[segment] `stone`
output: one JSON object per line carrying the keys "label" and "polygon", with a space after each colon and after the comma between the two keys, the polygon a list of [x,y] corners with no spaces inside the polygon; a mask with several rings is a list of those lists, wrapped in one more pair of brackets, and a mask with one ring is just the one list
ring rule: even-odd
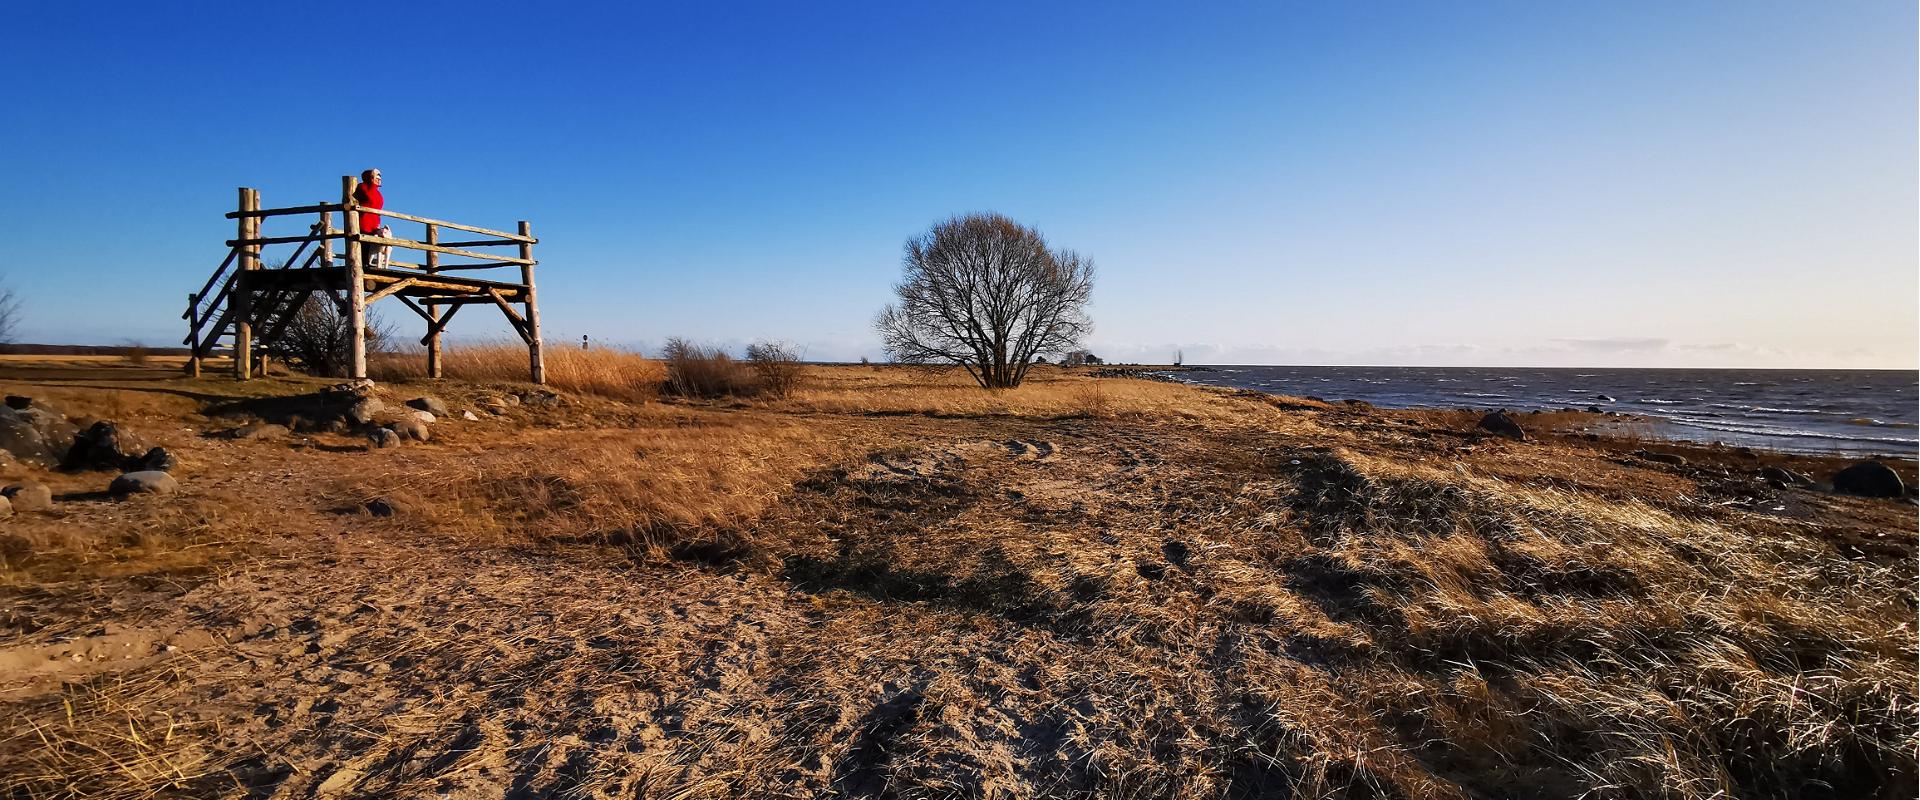
{"label": "stone", "polygon": [[1854,464],[1835,473],[1832,479],[1834,491],[1845,494],[1877,498],[1897,498],[1905,495],[1906,489],[1900,476],[1889,467],[1877,460],[1866,460]]}
{"label": "stone", "polygon": [[348,403],[362,399],[372,398],[375,388],[375,383],[369,379],[357,379],[352,381],[333,385],[322,391],[323,397],[335,402]]}
{"label": "stone", "polygon": [[388,518],[403,514],[411,510],[405,503],[384,498],[376,498],[366,502],[363,507],[373,517]]}
{"label": "stone", "polygon": [[1596,394],[1594,399],[1604,402],[1617,402],[1614,397],[1604,394]]}
{"label": "stone", "polygon": [[409,417],[424,423],[432,424],[437,421],[437,417],[431,412],[423,410],[414,410],[409,413]]}
{"label": "stone", "polygon": [[487,411],[490,414],[497,416],[506,416],[509,412],[509,407],[502,403],[500,404],[491,404],[483,406],[483,410]]}
{"label": "stone", "polygon": [[522,404],[522,399],[518,395],[512,394],[508,394],[499,399],[502,403],[510,407],[515,407]]}
{"label": "stone", "polygon": [[1587,412],[1596,414],[1603,413],[1603,409],[1596,405],[1589,405],[1586,409]]}
{"label": "stone", "polygon": [[142,457],[151,447],[136,435],[111,421],[102,420],[94,423],[84,431],[75,435],[61,465],[67,469],[116,470],[125,471],[137,466]]}
{"label": "stone", "polygon": [[445,415],[449,413],[447,405],[438,398],[431,396],[422,396],[406,401],[407,406],[437,415]]}
{"label": "stone", "polygon": [[471,410],[463,410],[460,414],[461,419],[468,421],[479,421],[480,418]]}
{"label": "stone", "polygon": [[367,397],[355,401],[347,410],[345,415],[347,420],[356,425],[363,425],[370,424],[378,414],[386,409],[384,403],[376,398]]}
{"label": "stone", "polygon": [[155,446],[139,459],[138,471],[162,471],[169,472],[176,466],[176,462],[172,455],[162,447]]}
{"label": "stone", "polygon": [[418,441],[428,441],[431,437],[430,430],[426,424],[417,419],[408,418],[396,421],[390,426],[391,430],[403,438]]}
{"label": "stone", "polygon": [[374,449],[383,449],[399,446],[402,442],[402,437],[392,429],[383,427],[374,429],[369,436],[370,446]]}
{"label": "stone", "polygon": [[1631,455],[1644,460],[1674,466],[1684,466],[1689,462],[1683,457],[1678,455],[1648,451],[1643,449],[1634,451]]}
{"label": "stone", "polygon": [[288,436],[289,430],[286,426],[270,423],[256,422],[237,429],[232,432],[232,438],[236,439],[270,441],[283,439]]}
{"label": "stone", "polygon": [[1525,441],[1526,435],[1523,429],[1509,416],[1503,411],[1495,411],[1485,415],[1478,423],[1478,428],[1496,435],[1518,441]]}
{"label": "stone", "polygon": [[13,509],[20,512],[38,512],[51,510],[54,502],[50,487],[36,481],[25,481],[0,488],[0,496],[9,500]]}
{"label": "stone", "polygon": [[1783,488],[1787,486],[1811,486],[1814,482],[1812,478],[1802,473],[1776,466],[1768,466],[1761,469],[1759,473],[1760,477],[1770,483]]}
{"label": "stone", "polygon": [[157,471],[138,471],[122,474],[112,482],[108,490],[110,494],[119,497],[135,494],[146,494],[169,495],[178,491],[178,483],[169,473]]}
{"label": "stone", "polygon": [[0,497],[0,518],[10,517],[14,514],[10,501],[3,497]]}
{"label": "stone", "polygon": [[15,395],[5,395],[5,402],[6,407],[17,410],[24,410],[32,407],[34,401],[31,397]]}

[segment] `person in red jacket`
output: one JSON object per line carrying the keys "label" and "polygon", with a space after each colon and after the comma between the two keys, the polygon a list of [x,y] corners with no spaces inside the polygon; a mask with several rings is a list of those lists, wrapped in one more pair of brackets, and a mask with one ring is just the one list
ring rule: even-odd
{"label": "person in red jacket", "polygon": [[[354,201],[364,209],[381,210],[384,206],[384,199],[380,188],[383,182],[381,172],[377,169],[363,170],[360,183],[354,194]],[[359,219],[359,231],[364,234],[391,238],[391,228],[380,227],[380,214],[362,210]],[[375,245],[364,249],[363,257],[367,267],[386,267],[390,253],[390,247],[385,245]]]}

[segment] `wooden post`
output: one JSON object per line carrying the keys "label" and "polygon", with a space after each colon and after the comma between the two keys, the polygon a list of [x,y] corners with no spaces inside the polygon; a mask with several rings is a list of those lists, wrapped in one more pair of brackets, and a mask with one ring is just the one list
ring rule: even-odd
{"label": "wooden post", "polygon": [[190,348],[187,366],[187,372],[190,377],[196,378],[201,377],[201,359],[199,355],[199,328],[197,320],[198,314],[197,309],[198,295],[189,292],[188,319],[190,323]]}
{"label": "wooden post", "polygon": [[[251,378],[252,356],[251,295],[247,273],[257,258],[257,249],[250,245],[242,245],[239,255],[239,269],[233,279],[234,291],[229,294],[228,303],[233,310],[236,323],[234,337],[234,374],[236,379],[244,381]],[[242,186],[238,190],[239,209],[243,214],[237,220],[237,238],[243,240],[257,238],[255,234],[259,227],[259,219],[243,213],[257,209],[258,196],[252,189]]]}
{"label": "wooden post", "polygon": [[[324,238],[321,241],[321,253],[319,266],[325,268],[333,266],[333,257],[332,240]],[[322,235],[332,233],[331,222],[331,213],[322,211],[319,215]]]}
{"label": "wooden post", "polygon": [[[536,301],[532,247],[531,242],[520,242],[519,255],[524,262],[521,267],[525,287],[524,306],[528,332],[531,380],[535,385],[544,385],[545,381],[540,322]],[[526,221],[518,221],[519,236],[531,238],[530,223]]]}
{"label": "wooden post", "polygon": [[[429,378],[438,379],[443,377],[441,331],[439,323],[442,309],[436,305],[428,305],[426,309],[429,326],[427,350],[427,374]],[[429,274],[434,274],[438,268],[438,252],[429,249],[425,254],[425,271]],[[431,245],[438,245],[438,226],[430,223],[425,226],[425,242]]]}
{"label": "wooden post", "polygon": [[350,378],[361,379],[366,377],[365,298],[365,284],[358,214],[354,196],[357,180],[351,176],[342,176],[342,200],[345,236],[345,252],[348,263],[348,285],[350,338]]}

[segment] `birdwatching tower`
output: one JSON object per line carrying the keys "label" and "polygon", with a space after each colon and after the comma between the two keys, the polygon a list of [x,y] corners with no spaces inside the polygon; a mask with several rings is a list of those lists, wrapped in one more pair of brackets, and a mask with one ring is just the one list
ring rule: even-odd
{"label": "birdwatching tower", "polygon": [[[199,292],[191,294],[184,319],[188,321],[189,373],[199,376],[203,360],[223,346],[231,347],[236,378],[245,380],[264,365],[295,316],[306,302],[335,302],[350,327],[350,376],[367,377],[366,312],[375,302],[391,297],[426,321],[427,375],[442,377],[441,334],[460,309],[475,304],[497,306],[528,347],[531,381],[545,383],[540,321],[535,292],[533,247],[537,242],[525,220],[512,233],[381,209],[373,209],[393,231],[391,238],[358,230],[360,207],[353,198],[359,181],[348,175],[341,178],[339,201],[284,208],[263,208],[258,189],[238,188],[238,208],[224,216],[237,221],[237,237],[226,242],[230,251]],[[288,235],[265,235],[269,220],[284,226],[289,220],[306,223],[305,230]],[[273,268],[264,268],[264,251],[271,246],[290,253]],[[387,261],[369,266],[367,256],[380,246],[391,248]],[[405,251],[418,252],[419,264],[395,258]],[[422,230],[418,238],[402,238],[402,228]],[[477,238],[443,239],[448,231]]]}

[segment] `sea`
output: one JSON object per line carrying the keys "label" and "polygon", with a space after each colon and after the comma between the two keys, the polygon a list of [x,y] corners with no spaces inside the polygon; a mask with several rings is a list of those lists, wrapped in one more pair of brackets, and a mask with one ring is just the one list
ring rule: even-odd
{"label": "sea", "polygon": [[1917,452],[1916,424],[1920,424],[1919,372],[1898,370],[1785,370],[1216,366],[1160,373],[1176,381],[1338,401],[1354,399],[1389,408],[1437,407],[1519,411],[1594,408],[1644,417],[1643,432],[1656,437],[1799,453],[1889,456],[1914,460]]}

